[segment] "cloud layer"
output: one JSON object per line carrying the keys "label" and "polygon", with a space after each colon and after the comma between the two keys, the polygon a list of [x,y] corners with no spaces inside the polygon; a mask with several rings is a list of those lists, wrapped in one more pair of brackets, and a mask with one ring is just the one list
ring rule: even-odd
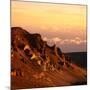
{"label": "cloud layer", "polygon": [[72,39],[62,39],[57,37],[51,38],[44,37],[43,40],[47,41],[48,43],[57,44],[63,45],[66,44],[71,44],[80,45],[82,43],[86,43],[86,40],[82,40],[81,38],[77,37],[76,37]]}
{"label": "cloud layer", "polygon": [[63,52],[81,52],[86,51],[86,43],[87,41],[82,39],[78,37],[76,37],[72,39],[63,39],[58,37],[50,38],[44,37],[43,40],[47,41],[48,44],[51,45],[55,44],[62,49]]}

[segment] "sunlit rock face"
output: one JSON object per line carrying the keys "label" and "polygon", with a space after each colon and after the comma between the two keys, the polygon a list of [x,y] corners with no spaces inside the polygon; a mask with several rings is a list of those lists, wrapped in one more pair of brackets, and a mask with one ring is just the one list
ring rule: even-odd
{"label": "sunlit rock face", "polygon": [[86,70],[83,69],[79,67],[73,63],[71,61],[69,56],[69,58],[65,56],[65,55],[57,45],[55,44],[51,46],[50,46],[46,43],[48,42],[43,40],[41,35],[37,33],[32,34],[27,32],[27,31],[20,27],[12,27],[11,30],[11,80],[12,88],[16,89],[23,88],[43,87],[52,86],[63,86],[67,85],[82,84],[86,84]]}

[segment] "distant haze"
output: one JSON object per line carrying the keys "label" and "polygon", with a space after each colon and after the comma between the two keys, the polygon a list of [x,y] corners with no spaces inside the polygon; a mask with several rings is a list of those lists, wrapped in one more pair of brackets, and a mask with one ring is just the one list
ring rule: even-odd
{"label": "distant haze", "polygon": [[27,2],[11,1],[12,5],[11,8],[11,12],[12,26],[18,26],[23,28],[27,30],[31,33],[40,33],[43,39],[47,41],[49,43],[47,44],[53,45],[54,43],[61,48],[63,52],[81,52],[86,51],[86,42],[87,44],[86,37],[86,6],[84,5],[77,5],[59,4],[43,3]]}

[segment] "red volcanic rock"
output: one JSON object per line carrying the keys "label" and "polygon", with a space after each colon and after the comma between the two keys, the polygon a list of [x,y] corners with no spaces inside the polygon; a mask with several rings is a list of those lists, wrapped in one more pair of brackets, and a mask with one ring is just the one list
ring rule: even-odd
{"label": "red volcanic rock", "polygon": [[12,27],[11,30],[11,83],[12,89],[29,88],[41,87],[58,86],[72,85],[77,84],[86,84],[86,71],[77,66],[77,65],[74,67],[73,63],[69,62],[62,52],[60,48],[56,47],[56,45],[51,46],[47,45],[47,42],[42,40],[42,39],[41,35],[36,33],[34,34],[32,34],[28,32],[22,28],[18,27]]}

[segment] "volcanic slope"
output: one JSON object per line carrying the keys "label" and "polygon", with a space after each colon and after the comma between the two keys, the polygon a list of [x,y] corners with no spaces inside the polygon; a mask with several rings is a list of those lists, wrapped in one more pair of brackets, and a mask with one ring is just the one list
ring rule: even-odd
{"label": "volcanic slope", "polygon": [[61,50],[60,48],[55,45],[51,46],[48,45],[46,41],[43,40],[40,34],[36,33],[32,34],[23,29],[24,28],[18,27],[12,27],[11,30],[11,88],[14,89],[34,88],[45,87],[63,86],[76,85],[83,85],[87,84],[87,71],[72,63],[70,59],[65,58],[65,56]]}

